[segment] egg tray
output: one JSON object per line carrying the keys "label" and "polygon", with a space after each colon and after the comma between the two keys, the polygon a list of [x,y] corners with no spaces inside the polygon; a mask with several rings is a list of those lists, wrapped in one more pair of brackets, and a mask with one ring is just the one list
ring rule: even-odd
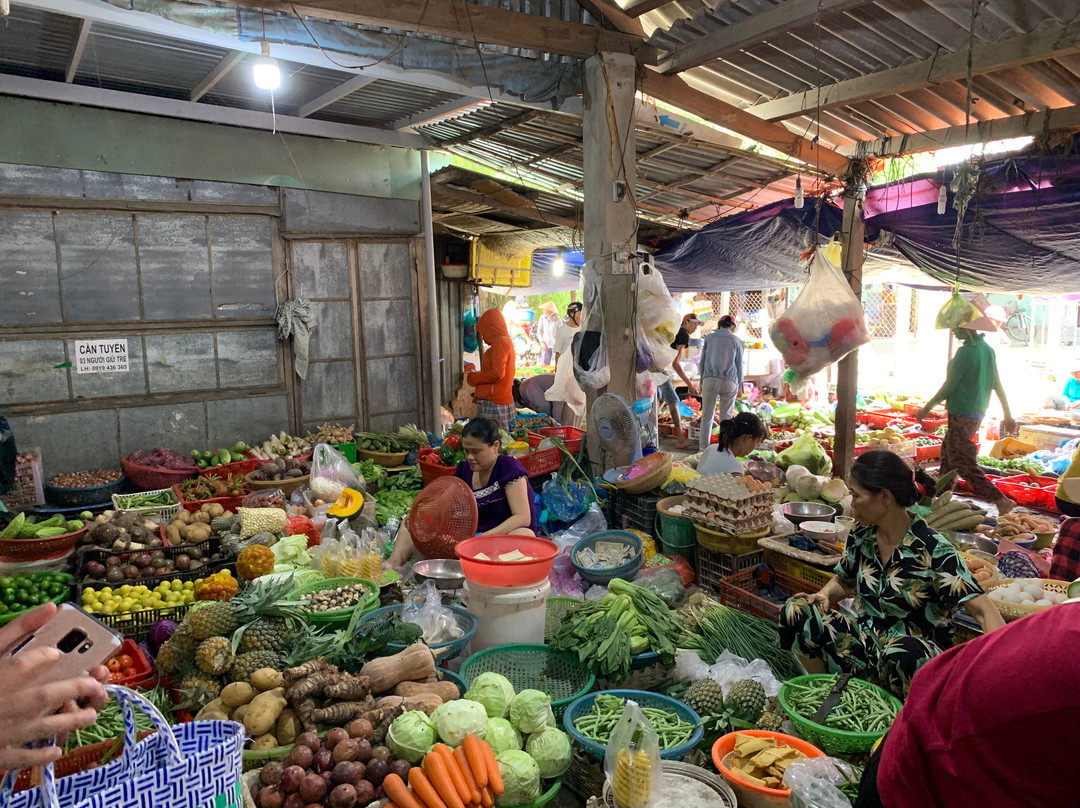
{"label": "egg tray", "polygon": [[684,509],[703,513],[715,512],[723,514],[731,518],[743,518],[747,516],[772,511],[772,503],[762,503],[744,502],[734,503],[729,501],[720,503],[696,501],[687,502]]}
{"label": "egg tray", "polygon": [[772,515],[769,513],[742,520],[728,520],[704,519],[698,516],[691,515],[687,517],[694,524],[713,531],[733,536],[740,536],[770,526],[772,521]]}
{"label": "egg tray", "polygon": [[764,492],[738,499],[726,498],[706,492],[690,489],[686,495],[687,501],[716,504],[749,504],[761,506],[768,505],[770,508],[773,503],[774,499],[772,492]]}

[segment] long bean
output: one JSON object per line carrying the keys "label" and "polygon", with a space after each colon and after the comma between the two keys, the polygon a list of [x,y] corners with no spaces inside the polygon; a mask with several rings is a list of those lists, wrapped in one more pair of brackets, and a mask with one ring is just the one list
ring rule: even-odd
{"label": "long bean", "polygon": [[[607,694],[600,694],[594,699],[592,711],[576,718],[574,722],[575,728],[586,738],[605,746],[621,717],[625,703],[623,699]],[[677,715],[667,710],[651,707],[642,707],[642,714],[650,723],[657,733],[661,750],[671,749],[689,741],[694,732],[696,725],[685,722]]]}
{"label": "long bean", "polygon": [[[124,735],[124,722],[121,708],[116,700],[109,700],[98,713],[96,724],[75,731],[69,736],[64,748],[65,752],[78,747],[116,739]],[[159,685],[151,690],[141,693],[166,715],[172,708],[172,701],[167,690]],[[137,733],[153,729],[153,723],[137,708],[135,714]]]}
{"label": "long bean", "polygon": [[[840,704],[825,718],[824,725],[834,729],[860,733],[884,732],[890,727],[900,709],[881,690],[858,679],[852,679],[842,693]],[[810,721],[823,703],[839,677],[834,675],[826,678],[815,679],[803,684],[789,684],[784,697],[792,710]]]}

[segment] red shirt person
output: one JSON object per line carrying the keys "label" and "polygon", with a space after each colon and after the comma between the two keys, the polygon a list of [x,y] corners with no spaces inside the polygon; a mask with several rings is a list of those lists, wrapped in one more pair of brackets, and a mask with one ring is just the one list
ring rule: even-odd
{"label": "red shirt person", "polygon": [[[877,791],[884,808],[1059,808],[1080,804],[1076,774],[1080,769],[1076,746],[1076,729],[1080,716],[1080,603],[1069,602],[1016,621],[985,636],[954,647],[923,665],[912,681],[908,699],[882,745],[877,766]],[[865,785],[856,806],[875,804],[865,800]]]}

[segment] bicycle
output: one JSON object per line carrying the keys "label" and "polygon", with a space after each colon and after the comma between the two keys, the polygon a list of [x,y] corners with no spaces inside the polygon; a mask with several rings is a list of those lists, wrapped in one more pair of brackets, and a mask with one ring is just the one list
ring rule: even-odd
{"label": "bicycle", "polygon": [[1030,331],[1031,321],[1029,316],[1020,308],[1019,300],[1014,300],[1005,306],[1008,317],[1005,323],[1005,331],[1012,340],[1021,344],[1027,344],[1030,339]]}

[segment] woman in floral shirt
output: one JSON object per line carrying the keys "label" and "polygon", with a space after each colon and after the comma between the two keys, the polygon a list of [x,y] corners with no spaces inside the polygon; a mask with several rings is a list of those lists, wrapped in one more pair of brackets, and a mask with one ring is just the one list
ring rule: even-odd
{"label": "woman in floral shirt", "polygon": [[[780,621],[781,643],[798,655],[809,673],[848,672],[876,682],[900,697],[905,696],[912,676],[924,662],[952,646],[951,614],[962,604],[987,632],[1005,625],[1001,615],[969,572],[951,544],[908,510],[921,496],[912,471],[904,461],[892,452],[874,451],[860,456],[851,467],[852,512],[860,525],[849,537],[844,556],[828,584],[819,593],[796,595],[785,604]],[[857,618],[832,610],[839,601],[853,596]]]}

